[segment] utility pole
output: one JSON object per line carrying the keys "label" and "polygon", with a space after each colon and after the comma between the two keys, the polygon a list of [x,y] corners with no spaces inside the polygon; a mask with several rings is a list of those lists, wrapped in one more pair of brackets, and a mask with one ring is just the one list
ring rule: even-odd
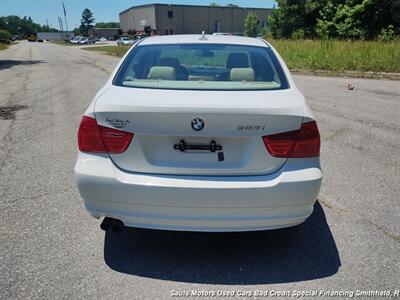
{"label": "utility pole", "polygon": [[66,10],[63,0],[62,3],[64,15],[65,24],[66,28],[66,31],[69,32],[68,27],[66,14]]}
{"label": "utility pole", "polygon": [[60,34],[61,40],[65,39],[62,37],[64,36],[63,31],[63,27],[62,18],[60,17],[58,17],[59,22]]}

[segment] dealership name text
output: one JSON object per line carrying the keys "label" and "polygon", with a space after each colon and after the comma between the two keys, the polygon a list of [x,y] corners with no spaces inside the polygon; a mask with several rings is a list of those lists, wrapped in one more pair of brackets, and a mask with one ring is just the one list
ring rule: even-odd
{"label": "dealership name text", "polygon": [[349,298],[360,297],[400,297],[400,290],[334,290],[242,290],[237,290],[171,290],[170,295],[173,297],[245,297],[289,297],[293,298],[314,297],[345,297]]}

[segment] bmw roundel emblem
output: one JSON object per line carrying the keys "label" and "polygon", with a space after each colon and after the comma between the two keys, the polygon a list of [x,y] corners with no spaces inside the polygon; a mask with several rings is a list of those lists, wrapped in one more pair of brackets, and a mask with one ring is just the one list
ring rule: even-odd
{"label": "bmw roundel emblem", "polygon": [[191,125],[192,129],[196,131],[199,131],[203,129],[205,124],[203,120],[200,118],[196,118],[192,120]]}

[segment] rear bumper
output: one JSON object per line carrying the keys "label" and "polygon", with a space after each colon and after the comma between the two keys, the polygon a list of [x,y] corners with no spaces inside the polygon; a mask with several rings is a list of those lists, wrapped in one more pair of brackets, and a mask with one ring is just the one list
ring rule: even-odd
{"label": "rear bumper", "polygon": [[281,170],[270,175],[258,176],[211,177],[205,176],[174,176],[147,174],[127,173],[116,167],[106,155],[95,155],[79,153],[75,169],[76,181],[85,206],[89,213],[96,217],[105,216],[121,220],[125,226],[159,229],[191,231],[247,231],[280,228],[296,225],[303,222],[311,214],[321,186],[322,174],[319,164],[319,158],[301,159],[289,159]]}

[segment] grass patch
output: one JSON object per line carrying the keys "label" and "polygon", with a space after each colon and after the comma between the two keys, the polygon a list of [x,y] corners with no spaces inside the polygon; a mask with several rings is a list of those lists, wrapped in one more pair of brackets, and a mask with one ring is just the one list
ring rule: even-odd
{"label": "grass patch", "polygon": [[74,46],[73,44],[67,43],[63,40],[53,40],[49,42],[51,43],[65,46]]}
{"label": "grass patch", "polygon": [[82,49],[90,51],[102,52],[102,53],[118,57],[122,57],[130,48],[132,46],[93,46],[91,47],[86,47],[82,48]]}
{"label": "grass patch", "polygon": [[287,64],[290,69],[304,71],[316,71],[321,70],[333,72],[359,71],[360,72],[400,72],[400,41],[387,42],[367,41],[347,41],[331,40],[327,41],[315,40],[270,40],[271,44],[276,48]]}
{"label": "grass patch", "polygon": [[[400,41],[387,42],[369,41],[349,41],[331,40],[327,41],[317,40],[270,40],[271,44],[275,47],[291,70],[302,71],[325,71],[334,73],[338,73],[350,71],[363,72],[389,72],[400,73]],[[97,51],[117,57],[122,57],[131,46],[95,46],[82,49],[93,51]]]}
{"label": "grass patch", "polygon": [[0,51],[3,50],[7,49],[9,46],[9,45],[4,43],[0,43]]}

